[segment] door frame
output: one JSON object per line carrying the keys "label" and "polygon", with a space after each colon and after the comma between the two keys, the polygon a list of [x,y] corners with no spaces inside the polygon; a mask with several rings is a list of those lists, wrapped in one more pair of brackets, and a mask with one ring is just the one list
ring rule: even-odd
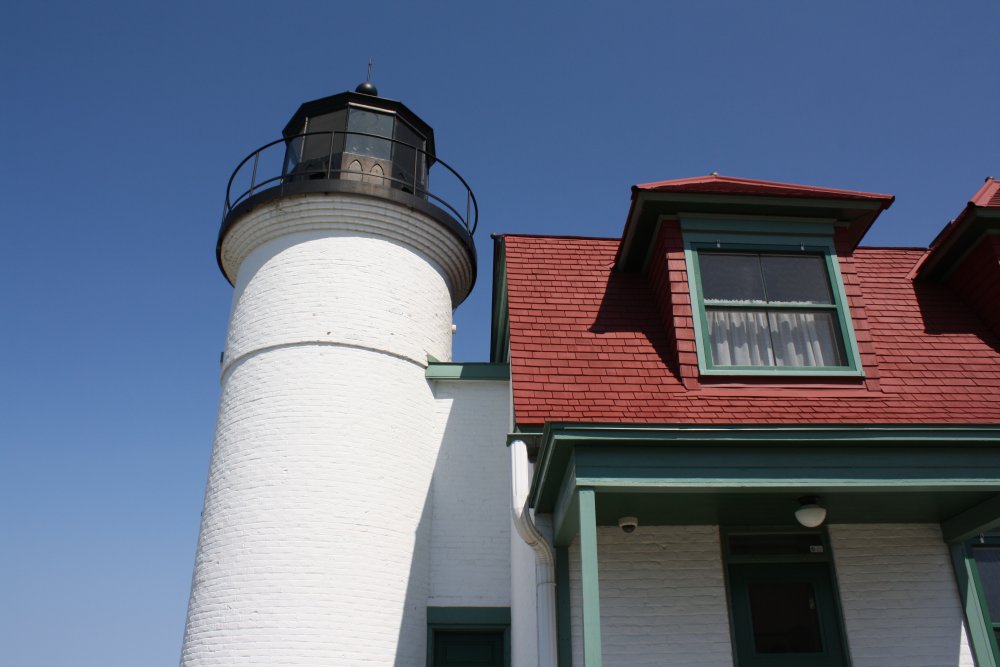
{"label": "door frame", "polygon": [[[740,667],[740,643],[736,634],[737,624],[733,584],[730,569],[730,565],[746,565],[815,564],[824,567],[829,582],[833,616],[827,625],[820,623],[825,636],[830,635],[832,640],[839,642],[842,655],[842,664],[847,667],[852,665],[842,606],[839,593],[840,587],[837,577],[828,533],[824,528],[812,529],[790,526],[764,526],[752,527],[734,526],[730,527],[720,526],[720,543],[725,583],[730,635],[734,665]],[[742,535],[765,536],[794,535],[815,535],[823,549],[821,553],[753,555],[731,555],[730,541],[732,536]]]}

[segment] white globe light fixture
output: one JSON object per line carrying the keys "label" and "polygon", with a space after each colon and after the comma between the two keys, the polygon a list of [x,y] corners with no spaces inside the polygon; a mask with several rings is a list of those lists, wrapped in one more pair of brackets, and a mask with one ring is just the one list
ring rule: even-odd
{"label": "white globe light fixture", "polygon": [[798,499],[800,506],[794,513],[797,521],[803,526],[809,528],[816,528],[823,524],[827,515],[827,510],[818,504],[820,500],[818,496],[803,496]]}

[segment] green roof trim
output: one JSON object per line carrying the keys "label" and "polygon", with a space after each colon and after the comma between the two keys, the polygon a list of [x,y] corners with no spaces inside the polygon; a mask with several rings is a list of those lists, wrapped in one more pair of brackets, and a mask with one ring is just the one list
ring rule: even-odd
{"label": "green roof trim", "polygon": [[425,372],[425,377],[430,380],[464,380],[487,381],[510,381],[510,364],[477,362],[471,363],[460,363],[430,362]]}
{"label": "green roof trim", "polygon": [[509,362],[509,356],[508,352],[510,332],[509,319],[506,262],[506,248],[505,239],[501,236],[496,236],[494,240],[494,259],[490,354],[491,361],[495,363]]}

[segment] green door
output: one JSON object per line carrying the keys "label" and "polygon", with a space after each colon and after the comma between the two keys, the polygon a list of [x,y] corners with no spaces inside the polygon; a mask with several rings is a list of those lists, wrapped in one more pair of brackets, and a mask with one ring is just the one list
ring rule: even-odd
{"label": "green door", "polygon": [[741,563],[729,565],[735,645],[738,667],[842,667],[846,665],[838,615],[828,563]]}
{"label": "green door", "polygon": [[504,667],[504,635],[502,631],[485,632],[469,631],[435,631],[433,637],[433,667]]}

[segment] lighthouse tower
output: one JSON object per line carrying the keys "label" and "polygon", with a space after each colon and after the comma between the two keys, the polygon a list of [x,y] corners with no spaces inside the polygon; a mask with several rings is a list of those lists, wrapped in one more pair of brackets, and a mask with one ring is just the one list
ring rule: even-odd
{"label": "lighthouse tower", "polygon": [[[185,667],[262,664],[307,666],[416,665],[425,662],[429,545],[428,496],[439,443],[433,436],[434,403],[424,372],[429,358],[451,360],[452,311],[467,296],[475,280],[475,200],[460,176],[436,157],[433,130],[403,104],[380,97],[369,82],[355,90],[303,104],[290,119],[281,138],[250,154],[231,178],[217,249],[219,265],[235,289],[221,370],[222,391],[181,659]],[[454,182],[446,197],[429,182],[429,171],[438,186]]]}

